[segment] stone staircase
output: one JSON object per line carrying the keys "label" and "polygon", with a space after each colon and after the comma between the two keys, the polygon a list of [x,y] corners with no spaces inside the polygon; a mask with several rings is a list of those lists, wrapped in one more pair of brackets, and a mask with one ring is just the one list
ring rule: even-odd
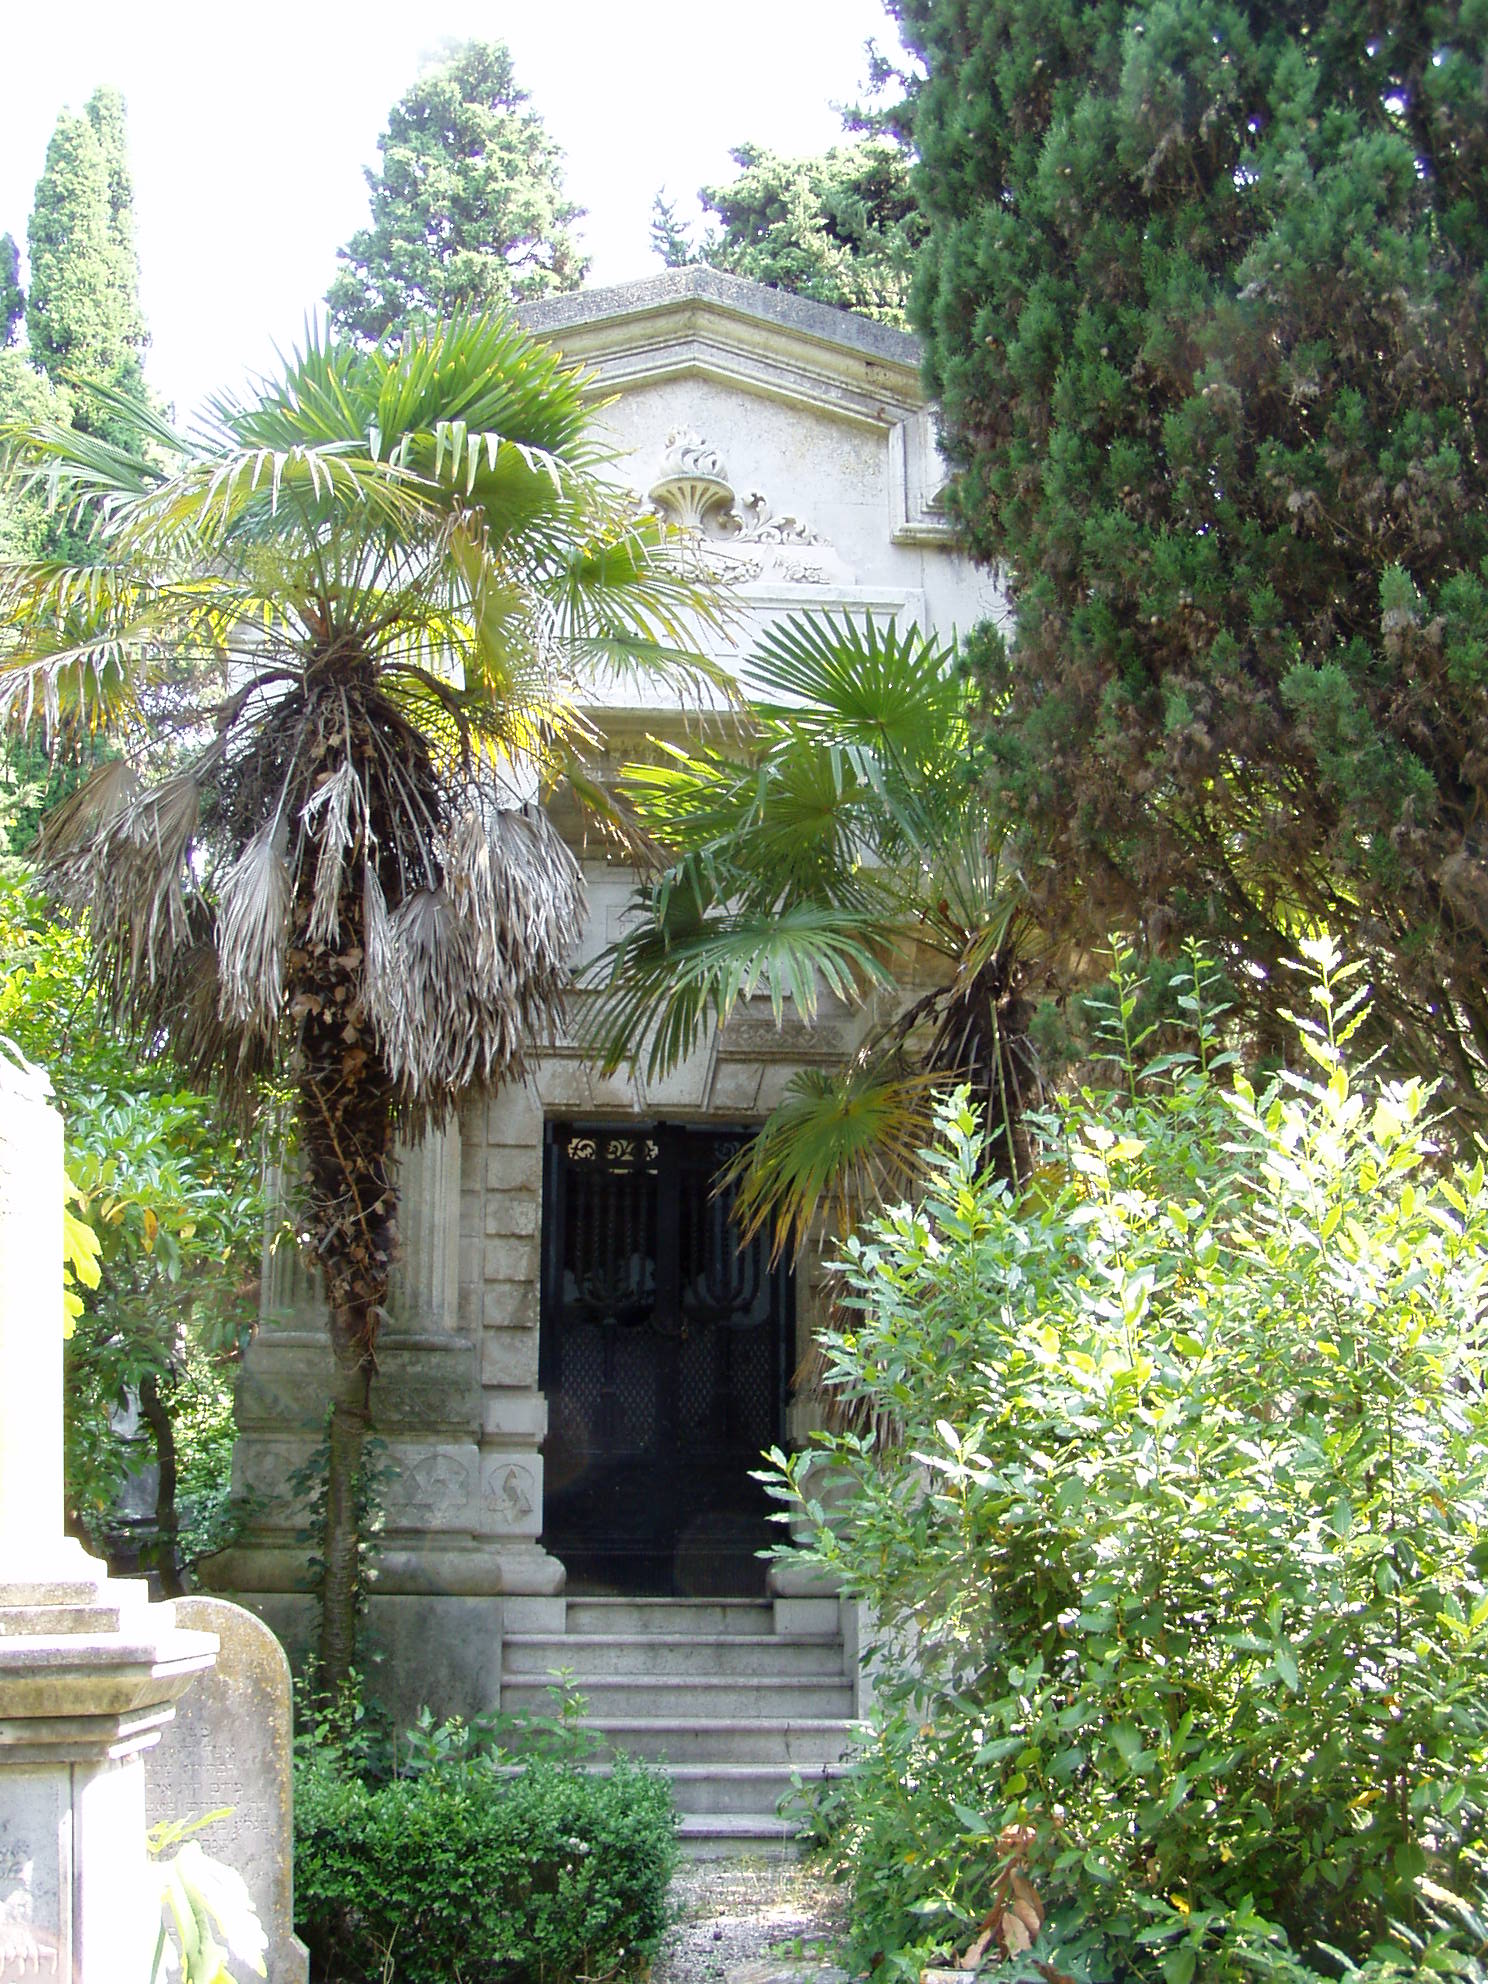
{"label": "stone staircase", "polygon": [[796,1771],[806,1781],[836,1776],[852,1730],[855,1696],[834,1598],[670,1599],[577,1597],[554,1600],[508,1600],[501,1684],[502,1708],[515,1712],[551,1713],[550,1685],[564,1671],[587,1702],[584,1724],[599,1742],[592,1768],[603,1771],[616,1750],[665,1765],[674,1784],[683,1852],[694,1858],[793,1851],[793,1828],[775,1812]]}

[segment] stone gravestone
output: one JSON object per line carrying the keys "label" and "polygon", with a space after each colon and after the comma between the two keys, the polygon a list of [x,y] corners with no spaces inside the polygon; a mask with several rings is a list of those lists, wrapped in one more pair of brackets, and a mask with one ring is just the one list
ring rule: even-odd
{"label": "stone gravestone", "polygon": [[293,1868],[290,1669],[283,1649],[269,1628],[247,1610],[215,1597],[193,1596],[175,1601],[176,1619],[183,1628],[216,1634],[221,1644],[217,1664],[178,1705],[175,1719],[146,1761],[147,1821],[196,1819],[225,1806],[231,1814],[198,1834],[204,1852],[232,1866],[244,1879],[268,1938],[267,1984],[306,1984],[308,1953],[293,1931]]}

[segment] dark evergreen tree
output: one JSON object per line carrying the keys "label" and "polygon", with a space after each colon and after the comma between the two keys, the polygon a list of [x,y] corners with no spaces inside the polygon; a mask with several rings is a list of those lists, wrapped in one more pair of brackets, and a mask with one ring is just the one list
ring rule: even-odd
{"label": "dark evergreen tree", "polygon": [[786,159],[749,144],[731,153],[741,171],[732,183],[700,188],[699,200],[721,223],[694,246],[673,205],[658,194],[653,213],[652,243],[669,267],[697,261],[775,287],[901,325],[915,252],[923,231],[910,190],[908,154],[892,137],[873,133],[814,158]]}
{"label": "dark evergreen tree", "polygon": [[368,343],[396,337],[420,319],[439,318],[578,287],[588,267],[568,229],[583,212],[565,197],[561,153],[515,80],[509,52],[502,43],[470,42],[415,84],[394,108],[379,143],[381,169],[365,173],[371,193],[372,223],[339,252],[344,265],[327,294],[334,323]]}
{"label": "dark evergreen tree", "polygon": [[120,363],[138,362],[138,355],[148,341],[139,299],[139,263],[135,232],[132,179],[128,162],[125,101],[117,90],[101,87],[88,102],[85,112],[98,140],[107,176],[109,261],[107,279],[112,311],[120,341],[129,351]]}
{"label": "dark evergreen tree", "polygon": [[1488,321],[1488,9],[1465,0],[895,0],[905,42],[929,72],[913,106],[918,193],[931,228],[912,303],[957,475],[952,499],[975,551],[1007,573],[1018,617],[1008,645],[984,629],[975,650],[988,687],[990,770],[1007,804],[1037,838],[1036,882],[1046,923],[1086,941],[1120,922],[1159,936],[1193,930],[1273,975],[1237,980],[1265,1017],[1278,964],[1307,924],[1324,920],[1369,967],[1394,1052],[1483,1108],[1488,1070]]}
{"label": "dark evergreen tree", "polygon": [[125,152],[123,99],[113,90],[99,90],[80,117],[64,110],[54,128],[29,222],[30,280],[25,303],[26,331],[32,359],[55,385],[73,385],[77,428],[125,443],[131,429],[117,412],[94,404],[79,382],[97,382],[146,404],[141,362],[145,335],[138,297],[138,267],[133,234],[132,195]]}
{"label": "dark evergreen tree", "polygon": [[24,318],[25,300],[20,281],[20,262],[18,246],[13,236],[8,233],[0,236],[0,347],[13,343]]}

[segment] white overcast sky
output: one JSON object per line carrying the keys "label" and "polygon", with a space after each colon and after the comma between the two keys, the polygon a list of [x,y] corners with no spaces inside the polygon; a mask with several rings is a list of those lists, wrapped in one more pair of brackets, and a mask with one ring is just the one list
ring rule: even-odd
{"label": "white overcast sky", "polygon": [[116,85],[127,98],[145,310],[153,337],[147,373],[182,418],[213,388],[238,385],[296,339],[335,271],[335,251],[368,215],[362,167],[373,162],[388,110],[446,38],[506,39],[519,79],[566,153],[569,194],[589,211],[582,229],[596,284],[655,272],[648,235],[652,197],[660,186],[688,201],[699,185],[731,176],[728,149],[747,140],[800,154],[826,148],[841,132],[832,104],[856,99],[866,76],[865,40],[898,48],[881,0],[634,0],[360,0],[249,0],[70,0],[66,7],[6,6],[0,40],[6,111],[0,123],[0,227],[21,241],[54,118],[65,103],[78,111],[98,84]]}

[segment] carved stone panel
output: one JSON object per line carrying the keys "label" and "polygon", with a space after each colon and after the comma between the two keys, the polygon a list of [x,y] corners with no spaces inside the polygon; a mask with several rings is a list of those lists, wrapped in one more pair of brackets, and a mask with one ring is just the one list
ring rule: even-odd
{"label": "carved stone panel", "polygon": [[390,1455],[398,1471],[384,1489],[384,1504],[389,1528],[468,1528],[473,1524],[477,1493],[478,1460],[475,1446],[439,1446],[421,1451],[401,1446]]}
{"label": "carved stone panel", "polygon": [[483,1457],[481,1527],[493,1535],[537,1537],[542,1525],[542,1461],[536,1453],[492,1453]]}

